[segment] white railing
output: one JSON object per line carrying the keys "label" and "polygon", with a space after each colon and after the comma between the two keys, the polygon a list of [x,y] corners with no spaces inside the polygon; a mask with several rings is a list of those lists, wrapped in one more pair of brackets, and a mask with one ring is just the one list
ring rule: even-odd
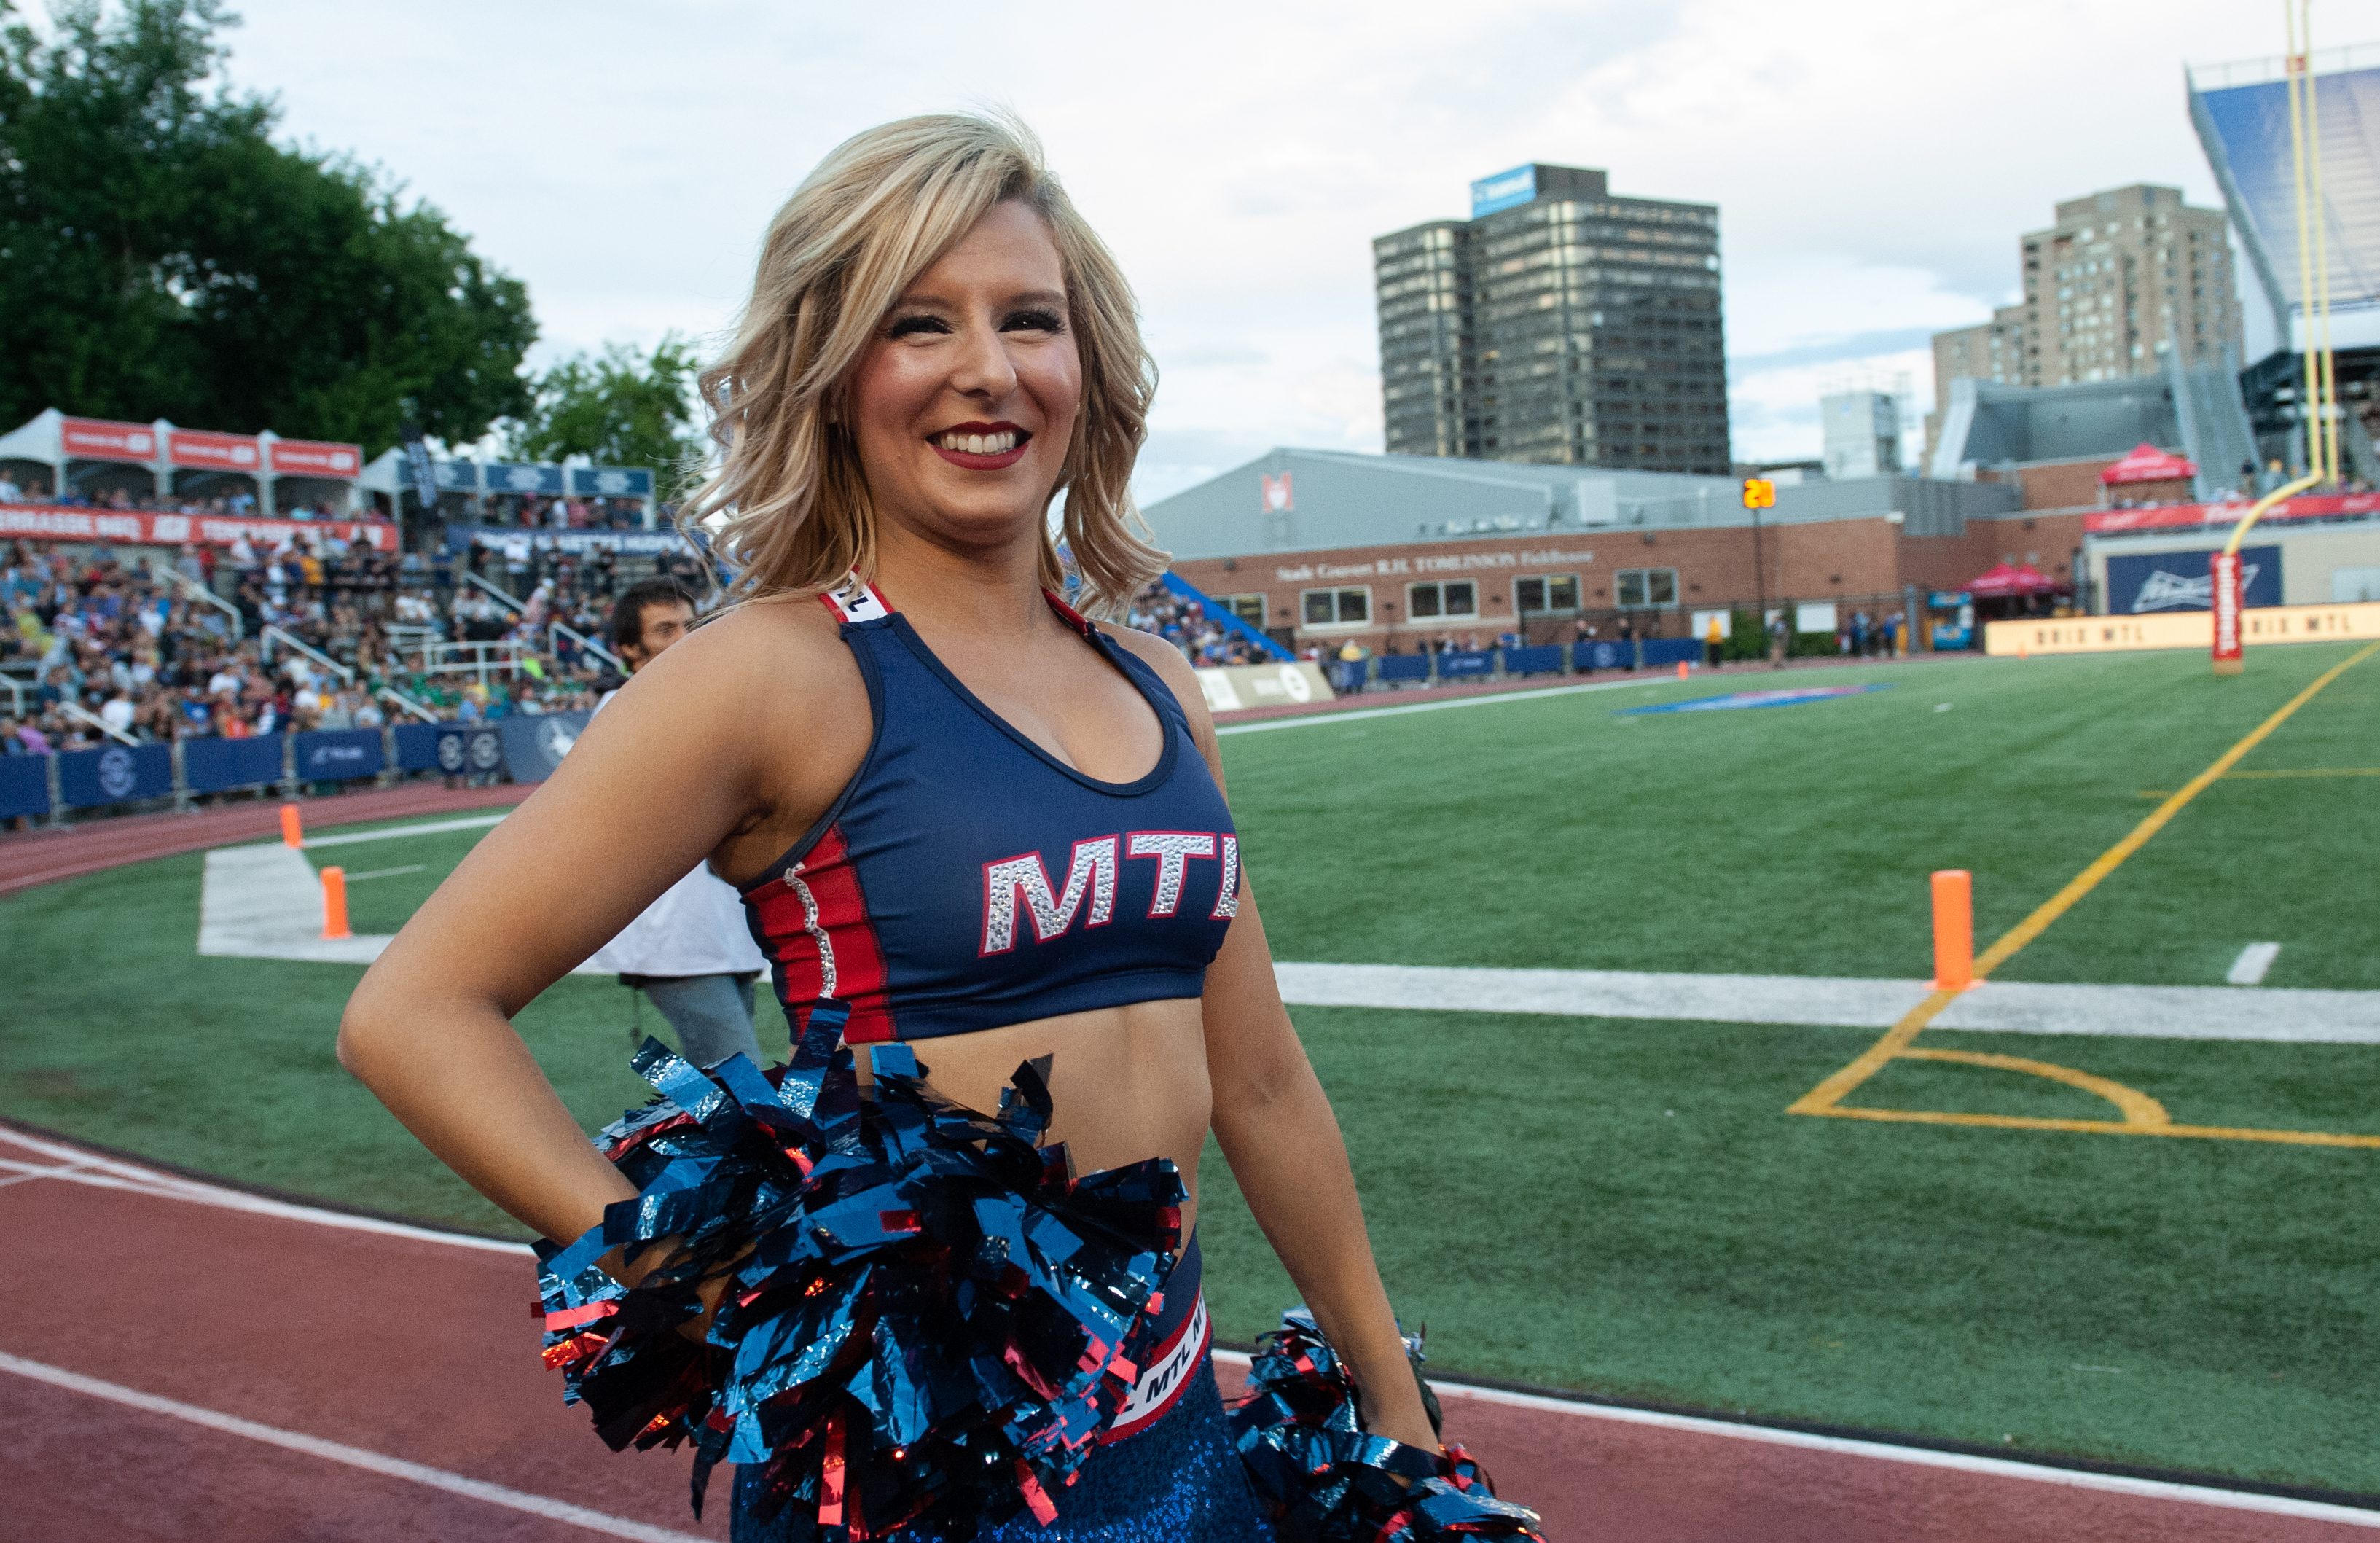
{"label": "white railing", "polygon": [[137,747],[140,742],[130,735],[109,725],[103,719],[74,702],[62,700],[59,705],[66,713],[99,730],[103,733],[125,745]]}
{"label": "white railing", "polygon": [[424,674],[473,674],[484,684],[492,674],[519,674],[528,648],[515,640],[477,642],[431,641],[416,647],[421,662],[413,668]]}
{"label": "white railing", "polygon": [[150,571],[161,574],[187,592],[225,613],[230,618],[235,640],[244,639],[245,632],[243,616],[237,606],[225,601],[205,586],[170,566],[152,566]]}
{"label": "white railing", "polygon": [[578,630],[558,620],[550,621],[548,633],[549,649],[558,653],[560,650],[552,643],[552,635],[557,632],[575,640],[582,650],[592,654],[607,662],[614,671],[625,675],[627,672],[622,662],[613,651],[595,642]]}
{"label": "white railing", "polygon": [[272,644],[277,640],[293,650],[337,674],[347,685],[355,684],[356,674],[353,669],[332,659],[274,624],[267,624],[261,630],[260,640],[264,663],[270,666]]}
{"label": "white railing", "polygon": [[444,721],[439,713],[394,687],[384,686],[375,693],[376,699],[386,701],[425,721],[437,723]]}
{"label": "white railing", "polygon": [[525,611],[525,604],[507,591],[474,573],[466,571],[458,575],[462,580],[474,586],[493,598],[509,612],[516,616]]}

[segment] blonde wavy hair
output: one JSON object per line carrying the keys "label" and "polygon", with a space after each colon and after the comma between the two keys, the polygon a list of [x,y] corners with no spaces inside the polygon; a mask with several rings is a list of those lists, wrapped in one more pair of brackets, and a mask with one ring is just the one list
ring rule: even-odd
{"label": "blonde wavy hair", "polygon": [[1140,338],[1135,298],[1113,257],[1072,205],[1029,128],[1010,118],[952,114],[910,117],[861,132],[836,148],[793,193],[768,227],[752,293],[723,357],[698,378],[718,459],[680,515],[684,526],[714,525],[713,546],[731,568],[730,593],[739,598],[826,590],[852,572],[872,578],[876,561],[876,513],[847,422],[852,376],[884,317],[908,286],[999,202],[1015,199],[1046,221],[1061,260],[1084,388],[1067,455],[1050,496],[1063,490],[1064,559],[1042,519],[1041,581],[1062,593],[1068,561],[1081,582],[1077,604],[1095,614],[1115,612],[1165,566],[1168,555],[1153,545],[1127,489],[1156,385],[1156,369]]}

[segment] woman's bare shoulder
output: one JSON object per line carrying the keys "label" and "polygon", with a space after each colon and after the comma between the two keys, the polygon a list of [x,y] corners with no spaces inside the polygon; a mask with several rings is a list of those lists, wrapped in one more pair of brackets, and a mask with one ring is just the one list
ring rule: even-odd
{"label": "woman's bare shoulder", "polygon": [[1173,692],[1190,723],[1194,735],[1203,750],[1211,750],[1213,740],[1212,722],[1196,672],[1180,650],[1160,637],[1120,625],[1103,622],[1096,624],[1121,646],[1150,666]]}

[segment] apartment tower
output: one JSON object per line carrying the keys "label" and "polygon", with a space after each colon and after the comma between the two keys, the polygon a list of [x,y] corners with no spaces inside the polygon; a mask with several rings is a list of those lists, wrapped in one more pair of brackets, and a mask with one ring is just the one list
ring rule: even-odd
{"label": "apartment tower", "polygon": [[1730,469],[1716,206],[1612,197],[1603,170],[1532,164],[1472,184],[1472,218],[1434,221],[1377,238],[1374,243],[1387,450],[1401,454],[1722,474]]}

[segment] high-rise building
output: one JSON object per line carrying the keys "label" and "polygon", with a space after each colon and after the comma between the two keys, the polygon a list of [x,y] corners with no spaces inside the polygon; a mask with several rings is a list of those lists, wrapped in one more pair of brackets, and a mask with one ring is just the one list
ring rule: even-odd
{"label": "high-rise building", "polygon": [[1391,453],[1726,474],[1730,461],[1716,206],[1612,197],[1603,170],[1533,164],[1473,183],[1470,220],[1427,222],[1374,241],[1387,444]]}
{"label": "high-rise building", "polygon": [[1862,389],[1828,395],[1820,398],[1824,475],[1834,480],[1886,476],[1901,470],[1900,402],[1894,394]]}
{"label": "high-rise building", "polygon": [[2236,365],[2241,343],[2241,322],[2223,213],[2186,206],[2178,188],[2133,185],[2058,203],[2053,226],[2020,237],[2023,299],[1996,310],[1990,322],[1934,334],[1936,413],[1927,419],[1927,455],[1931,456],[1953,380],[1970,378],[2026,386],[2058,386],[2164,372],[2169,348],[2184,370]]}
{"label": "high-rise building", "polygon": [[2221,364],[2228,345],[2237,356],[2241,328],[2223,212],[2187,207],[2176,188],[2133,185],[2058,203],[2053,226],[2021,237],[2022,303],[1998,309],[1990,322],[1934,335],[1937,407],[1947,401],[1950,380],[1973,378],[2030,386],[2060,385],[2162,372],[2168,347],[2177,350],[2185,368]]}

